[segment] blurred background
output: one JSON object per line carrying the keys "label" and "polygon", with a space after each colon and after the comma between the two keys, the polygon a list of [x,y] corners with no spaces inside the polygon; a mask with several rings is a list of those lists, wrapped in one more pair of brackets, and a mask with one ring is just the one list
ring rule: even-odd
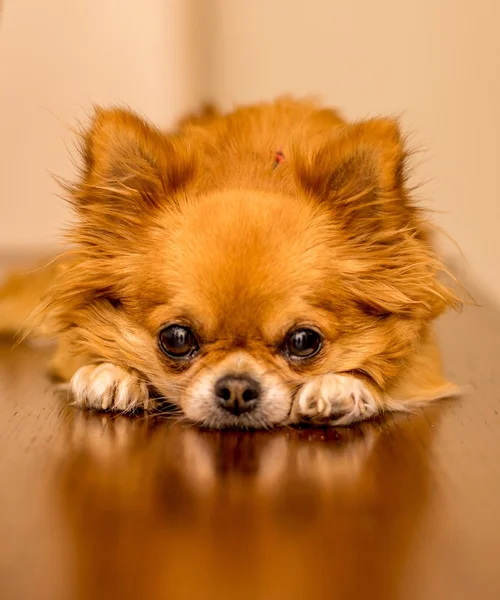
{"label": "blurred background", "polygon": [[209,100],[228,110],[236,104],[272,99],[277,95],[316,96],[351,119],[380,115],[400,116],[404,130],[412,135],[410,144],[425,151],[417,156],[416,179],[425,183],[419,193],[427,205],[438,211],[434,218],[458,243],[467,259],[465,264],[454,246],[441,239],[443,253],[500,305],[500,233],[500,203],[497,180],[500,134],[500,3],[495,0],[477,0],[473,4],[462,0],[348,0],[265,0],[88,0],[79,3],[62,0],[4,0],[0,16],[0,256],[12,256],[51,251],[62,226],[70,217],[50,173],[69,178],[73,176],[71,127],[86,118],[93,104],[126,104],[164,128],[171,127],[179,116]]}

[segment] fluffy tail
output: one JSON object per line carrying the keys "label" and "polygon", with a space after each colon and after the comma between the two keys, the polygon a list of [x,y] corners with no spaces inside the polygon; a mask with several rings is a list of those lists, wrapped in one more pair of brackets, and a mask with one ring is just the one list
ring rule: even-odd
{"label": "fluffy tail", "polygon": [[[57,259],[45,265],[39,265],[32,270],[20,270],[10,273],[0,286],[0,336],[7,337],[12,337],[25,334],[25,329],[30,317],[36,310],[46,292],[53,283],[61,266],[61,262]],[[36,333],[43,336],[43,330]]]}

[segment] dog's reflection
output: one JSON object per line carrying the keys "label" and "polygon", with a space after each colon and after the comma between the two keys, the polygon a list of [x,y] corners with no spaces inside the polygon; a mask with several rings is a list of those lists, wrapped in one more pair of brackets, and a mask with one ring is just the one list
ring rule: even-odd
{"label": "dog's reflection", "polygon": [[79,598],[124,596],[134,598],[223,598],[236,595],[240,598],[356,598],[362,594],[386,600],[399,597],[398,583],[428,495],[428,454],[438,417],[437,412],[401,417],[398,422],[368,423],[357,429],[279,430],[272,432],[208,432],[151,418],[131,419],[74,412],[69,430],[68,451],[60,472],[62,498],[75,548],[75,594]]}

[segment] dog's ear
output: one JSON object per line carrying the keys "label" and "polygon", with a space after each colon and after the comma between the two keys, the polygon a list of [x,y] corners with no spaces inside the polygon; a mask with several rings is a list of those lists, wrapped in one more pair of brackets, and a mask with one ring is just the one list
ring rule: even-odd
{"label": "dog's ear", "polygon": [[375,119],[364,122],[335,127],[310,149],[298,149],[291,161],[296,183],[310,196],[329,208],[337,234],[336,261],[342,276],[342,284],[366,311],[376,316],[394,314],[424,318],[434,318],[448,306],[459,306],[459,301],[453,292],[439,282],[437,275],[445,270],[431,246],[425,222],[418,208],[414,206],[405,188],[405,151],[397,123],[388,119]]}
{"label": "dog's ear", "polygon": [[188,150],[181,139],[165,135],[131,112],[121,109],[106,109],[97,108],[89,129],[83,135],[82,151],[84,163],[81,183],[72,189],[72,194],[78,209],[112,203],[114,210],[139,208],[143,209],[149,205],[156,205],[160,199],[172,194],[187,184],[194,175],[196,164],[194,154]]}
{"label": "dog's ear", "polygon": [[338,217],[338,222],[353,234],[365,232],[373,226],[379,228],[381,219],[389,219],[388,226],[400,226],[405,210],[405,198],[403,193],[404,161],[406,155],[397,123],[388,119],[374,119],[368,121],[336,127],[321,142],[316,148],[306,153],[299,151],[292,165],[297,183],[310,194],[331,206],[332,210]]}

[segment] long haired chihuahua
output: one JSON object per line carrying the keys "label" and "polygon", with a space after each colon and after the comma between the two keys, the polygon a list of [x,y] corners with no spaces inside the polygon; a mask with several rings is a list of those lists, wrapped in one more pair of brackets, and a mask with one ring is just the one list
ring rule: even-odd
{"label": "long haired chihuahua", "polygon": [[438,277],[444,269],[431,246],[427,221],[411,199],[405,183],[405,148],[396,122],[383,118],[348,124],[337,113],[306,102],[282,101],[240,109],[229,115],[208,114],[185,120],[174,134],[164,134],[129,111],[98,109],[84,137],[81,181],[68,187],[77,220],[70,232],[74,258],[62,262],[58,274],[48,287],[40,312],[60,343],[54,366],[59,376],[68,382],[73,400],[79,406],[122,412],[153,409],[158,401],[166,398],[189,420],[207,427],[265,428],[299,422],[344,425],[456,393],[456,388],[444,379],[430,325],[447,307],[460,305],[456,295]]}

